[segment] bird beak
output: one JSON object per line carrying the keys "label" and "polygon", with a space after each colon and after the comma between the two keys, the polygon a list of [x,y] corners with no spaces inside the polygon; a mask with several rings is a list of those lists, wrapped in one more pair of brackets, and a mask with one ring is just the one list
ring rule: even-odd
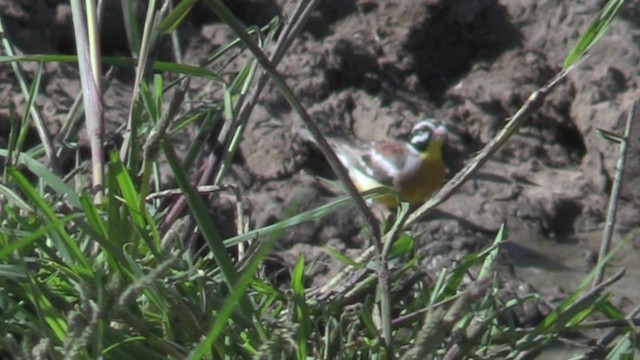
{"label": "bird beak", "polygon": [[444,140],[447,138],[448,130],[445,125],[439,125],[438,127],[433,130],[432,135],[434,139],[443,140]]}

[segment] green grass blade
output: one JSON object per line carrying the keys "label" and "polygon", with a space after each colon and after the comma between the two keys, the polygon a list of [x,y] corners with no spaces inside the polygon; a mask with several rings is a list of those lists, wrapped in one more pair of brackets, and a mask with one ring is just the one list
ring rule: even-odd
{"label": "green grass blade", "polygon": [[[5,244],[0,250],[0,259],[4,259],[14,252],[22,249],[41,239],[44,236],[51,231],[55,230],[58,224],[50,222],[35,230],[30,232],[19,240],[7,243],[6,238],[1,242]],[[63,226],[70,222],[82,217],[82,214],[75,214],[77,215],[63,217],[59,220],[59,224]]]}
{"label": "green grass blade", "polygon": [[172,12],[163,19],[159,26],[159,32],[169,33],[174,31],[184,20],[191,11],[198,0],[181,0],[175,7]]}
{"label": "green grass blade", "polygon": [[[267,236],[280,229],[284,229],[311,221],[327,216],[329,214],[344,208],[352,204],[351,198],[347,197],[343,197],[339,199],[314,209],[297,214],[274,224],[258,229],[252,230],[246,233],[228,239],[224,241],[225,246],[229,247],[248,240],[263,236]],[[370,199],[388,192],[383,188],[380,188],[362,193],[364,199]]]}
{"label": "green grass blade", "polygon": [[[57,243],[57,250],[61,252],[70,265],[77,262],[82,266],[75,269],[87,275],[92,273],[90,264],[88,260],[79,248],[77,244],[71,237],[66,230],[64,226],[53,210],[29,183],[27,179],[20,172],[14,168],[10,168],[9,173],[15,182],[30,200],[34,202],[36,207],[45,214],[47,220],[55,226],[56,232],[59,236]],[[56,235],[52,238],[56,241]]]}
{"label": "green grass blade", "polygon": [[609,0],[597,17],[590,25],[584,35],[580,38],[575,46],[571,51],[564,61],[563,68],[566,70],[586,53],[603,35],[620,12],[624,3],[624,0]]}
{"label": "green grass blade", "polygon": [[138,57],[141,45],[141,38],[142,38],[139,21],[138,2],[134,0],[121,0],[124,21],[125,29],[127,36],[128,44],[131,51],[134,56]]}
{"label": "green grass blade", "polygon": [[[176,178],[178,184],[182,190],[193,215],[220,269],[229,288],[233,289],[237,279],[237,275],[225,246],[218,232],[210,219],[207,207],[201,197],[189,182],[183,170],[179,160],[168,140],[164,139],[161,143],[164,152]],[[242,296],[240,300],[240,305],[242,310],[245,315],[250,316],[255,312],[252,305],[247,296]]]}
{"label": "green grass blade", "polygon": [[477,279],[483,279],[488,278],[491,276],[494,263],[499,253],[500,248],[500,244],[505,240],[505,226],[506,225],[502,224],[495,238],[493,245],[494,245],[494,249],[488,253],[484,261],[480,272]]}
{"label": "green grass blade", "polygon": [[[87,221],[78,221],[77,224],[89,237],[92,241],[96,242],[101,246],[103,250],[102,254],[105,256],[110,268],[123,272],[122,268],[120,264],[125,262],[118,244],[113,241],[117,236],[110,236],[109,228],[107,224],[91,198],[88,194],[83,194],[81,199],[84,213],[78,215]],[[122,232],[118,232],[117,235],[122,235]]]}
{"label": "green grass blade", "polygon": [[[204,118],[198,131],[198,133],[184,159],[184,169],[190,169],[199,155],[209,135],[221,119],[220,112],[213,109],[204,114]],[[173,131],[177,131],[179,129],[173,129]]]}
{"label": "green grass blade", "polygon": [[397,259],[405,255],[410,253],[414,249],[415,243],[414,239],[408,234],[404,233],[404,234],[400,235],[398,239],[394,241],[391,247],[388,257],[390,263],[395,259]]}
{"label": "green grass blade", "polygon": [[[484,261],[488,256],[492,256],[496,249],[497,245],[493,245],[479,253],[473,253],[464,257],[460,263],[455,269],[447,281],[445,289],[447,290],[442,295],[448,296],[452,296],[456,294],[466,275],[471,267],[479,264]],[[496,239],[500,239],[498,236]]]}
{"label": "green grass blade", "polygon": [[144,216],[141,211],[143,205],[139,201],[139,195],[133,180],[131,176],[120,160],[121,159],[115,151],[111,153],[111,169],[114,173],[122,195],[124,202],[135,225],[139,228],[145,228],[145,221]]}
{"label": "green grass blade", "polygon": [[[80,199],[79,195],[58,176],[56,175],[46,167],[32,157],[25,153],[20,153],[18,165],[24,165],[40,179],[57,193],[65,197],[70,204],[72,206],[77,209],[81,209]],[[4,149],[0,149],[0,156],[8,157],[8,151]]]}
{"label": "green grass blade", "polygon": [[291,281],[291,285],[293,292],[293,300],[296,311],[296,320],[299,325],[297,333],[297,344],[296,351],[299,360],[303,360],[307,359],[307,342],[308,338],[311,334],[310,313],[309,308],[306,302],[306,298],[304,288],[304,263],[305,259],[303,254],[301,254],[294,268]]}
{"label": "green grass blade", "polygon": [[[21,266],[15,265],[10,265],[0,264],[0,278],[4,280],[8,279],[14,281],[23,282],[27,280],[28,278],[27,274]],[[2,319],[0,317],[0,323],[2,323]]]}
{"label": "green grass blade", "polygon": [[52,331],[56,339],[61,342],[65,339],[68,328],[63,316],[58,312],[56,307],[52,303],[45,295],[41,288],[42,285],[30,274],[28,282],[28,287],[29,291],[25,293],[35,308],[41,321],[44,321],[48,326],[48,330]]}
{"label": "green grass blade", "polygon": [[9,205],[10,206],[14,206],[25,212],[30,213],[34,212],[34,209],[17,194],[11,189],[0,183],[0,194],[5,196],[6,203],[2,204],[5,206]]}
{"label": "green grass blade", "polygon": [[580,299],[581,296],[589,286],[597,274],[608,262],[612,257],[628,241],[620,241],[605,258],[598,262],[584,279],[578,288],[565,299],[554,309],[536,326],[534,330],[528,333],[526,337],[522,340],[522,343],[532,343],[537,336],[544,334],[564,326],[564,324],[587,307],[595,303],[598,298],[588,299]]}
{"label": "green grass blade", "polygon": [[160,116],[160,107],[156,106],[157,103],[152,92],[150,91],[149,86],[146,82],[142,82],[140,88],[140,94],[144,107],[149,115],[149,118],[155,123],[159,122]]}
{"label": "green grass blade", "polygon": [[87,194],[82,194],[81,201],[84,213],[86,217],[87,221],[91,226],[102,238],[107,239],[108,235],[107,227],[105,223],[91,199]]}
{"label": "green grass blade", "polygon": [[615,345],[607,355],[605,359],[608,360],[623,360],[634,359],[634,355],[637,356],[638,348],[637,339],[635,332],[631,332],[626,334],[619,339]]}
{"label": "green grass blade", "polygon": [[157,224],[147,210],[146,205],[142,200],[134,182],[133,178],[121,161],[117,151],[113,151],[110,155],[111,156],[110,167],[111,171],[114,172],[116,181],[119,187],[125,204],[134,226],[133,230],[141,237],[155,257],[164,258],[160,251],[160,237]]}
{"label": "green grass blade", "polygon": [[[201,67],[162,61],[153,61],[152,68],[157,71],[163,71],[177,73],[184,75],[207,78],[219,82],[224,83],[223,77],[216,73]],[[77,56],[73,55],[45,54],[34,54],[32,55],[8,56],[0,56],[0,63],[27,62],[58,62],[73,63],[77,62]],[[137,60],[133,58],[110,56],[104,56],[102,59],[103,64],[108,65],[135,67],[137,64]]]}
{"label": "green grass blade", "polygon": [[358,269],[362,269],[366,267],[366,265],[359,262],[350,258],[349,257],[344,255],[334,248],[333,247],[325,246],[325,250],[332,256],[343,263],[349,266],[351,266]]}
{"label": "green grass blade", "polygon": [[252,282],[258,270],[264,259],[271,250],[280,236],[280,233],[274,233],[267,241],[260,246],[255,255],[238,281],[235,285],[224,305],[217,315],[216,319],[211,329],[204,340],[195,348],[187,358],[190,360],[198,360],[204,358],[217,339],[222,333],[230,318],[232,313],[245,293],[248,287]]}

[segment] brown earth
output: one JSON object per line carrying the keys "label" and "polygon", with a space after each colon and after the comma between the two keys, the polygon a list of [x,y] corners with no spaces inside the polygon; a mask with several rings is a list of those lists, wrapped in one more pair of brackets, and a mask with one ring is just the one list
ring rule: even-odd
{"label": "brown earth", "polygon": [[[445,150],[450,175],[487,142],[534,91],[560,70],[565,56],[600,9],[594,2],[510,1],[479,0],[455,2],[437,0],[393,1],[323,1],[278,68],[321,128],[332,134],[349,134],[375,140],[403,138],[415,122],[427,116],[442,119],[452,131]],[[432,272],[473,250],[488,246],[501,224],[507,224],[509,242],[505,249],[515,274],[510,280],[525,279],[544,293],[555,294],[560,290],[572,290],[592,266],[602,230],[618,151],[617,146],[595,136],[598,128],[621,133],[629,105],[638,98],[640,51],[638,44],[640,12],[639,1],[631,1],[606,35],[591,52],[589,59],[552,93],[545,104],[476,177],[429,218],[414,227],[420,253],[427,255],[423,271]],[[234,166],[225,182],[239,184],[251,204],[254,228],[280,220],[292,211],[310,209],[336,196],[308,170],[318,159],[311,159],[294,133],[302,122],[270,84],[251,118],[241,149],[243,162]],[[322,248],[327,245],[355,256],[365,245],[362,222],[355,209],[348,209],[321,221],[288,230],[279,243],[277,259],[290,268],[301,252],[313,263],[313,283],[322,283],[341,266]],[[59,1],[4,1],[0,5],[7,34],[23,53],[73,52],[69,5]],[[640,274],[637,257],[640,193],[640,131],[633,134],[614,239],[630,238],[614,261],[614,266],[629,266],[627,278],[615,288],[619,295],[635,298],[639,295],[633,278]],[[76,70],[71,64],[47,64],[38,103],[53,135],[57,132],[80,88]],[[181,30],[186,63],[195,64],[208,53],[234,36],[202,7]],[[123,124],[128,110],[132,83],[128,70],[122,70],[111,83],[105,99],[110,133]],[[290,12],[295,2],[282,0],[234,0],[232,8],[247,24],[265,24],[274,16]],[[117,6],[111,4],[105,12],[103,49],[106,54],[129,54]],[[0,65],[0,91],[3,109],[12,103],[20,114],[25,104],[9,65]],[[194,78],[190,95],[192,101],[206,101],[220,94],[211,83]],[[0,140],[8,127],[4,109]],[[37,67],[31,64],[24,68],[32,75]]]}

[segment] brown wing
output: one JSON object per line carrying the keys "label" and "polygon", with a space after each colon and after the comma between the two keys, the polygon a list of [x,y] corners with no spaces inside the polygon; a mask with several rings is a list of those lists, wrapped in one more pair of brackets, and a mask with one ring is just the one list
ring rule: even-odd
{"label": "brown wing", "polygon": [[383,142],[365,141],[358,139],[346,139],[328,138],[329,143],[336,153],[344,166],[350,171],[356,170],[373,178],[383,185],[394,186],[394,179],[404,166],[409,151],[408,144],[399,142]]}
{"label": "brown wing", "polygon": [[398,142],[383,142],[379,143],[374,143],[370,150],[362,158],[368,170],[368,174],[387,186],[393,186],[394,179],[404,166],[409,151],[406,144]]}

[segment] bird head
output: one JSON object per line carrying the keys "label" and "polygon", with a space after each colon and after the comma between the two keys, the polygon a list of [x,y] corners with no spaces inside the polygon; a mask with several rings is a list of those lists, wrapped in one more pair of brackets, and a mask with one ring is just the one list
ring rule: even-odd
{"label": "bird head", "polygon": [[412,129],[411,134],[410,143],[418,152],[423,153],[435,150],[439,151],[447,137],[447,128],[436,119],[429,118],[416,123]]}

